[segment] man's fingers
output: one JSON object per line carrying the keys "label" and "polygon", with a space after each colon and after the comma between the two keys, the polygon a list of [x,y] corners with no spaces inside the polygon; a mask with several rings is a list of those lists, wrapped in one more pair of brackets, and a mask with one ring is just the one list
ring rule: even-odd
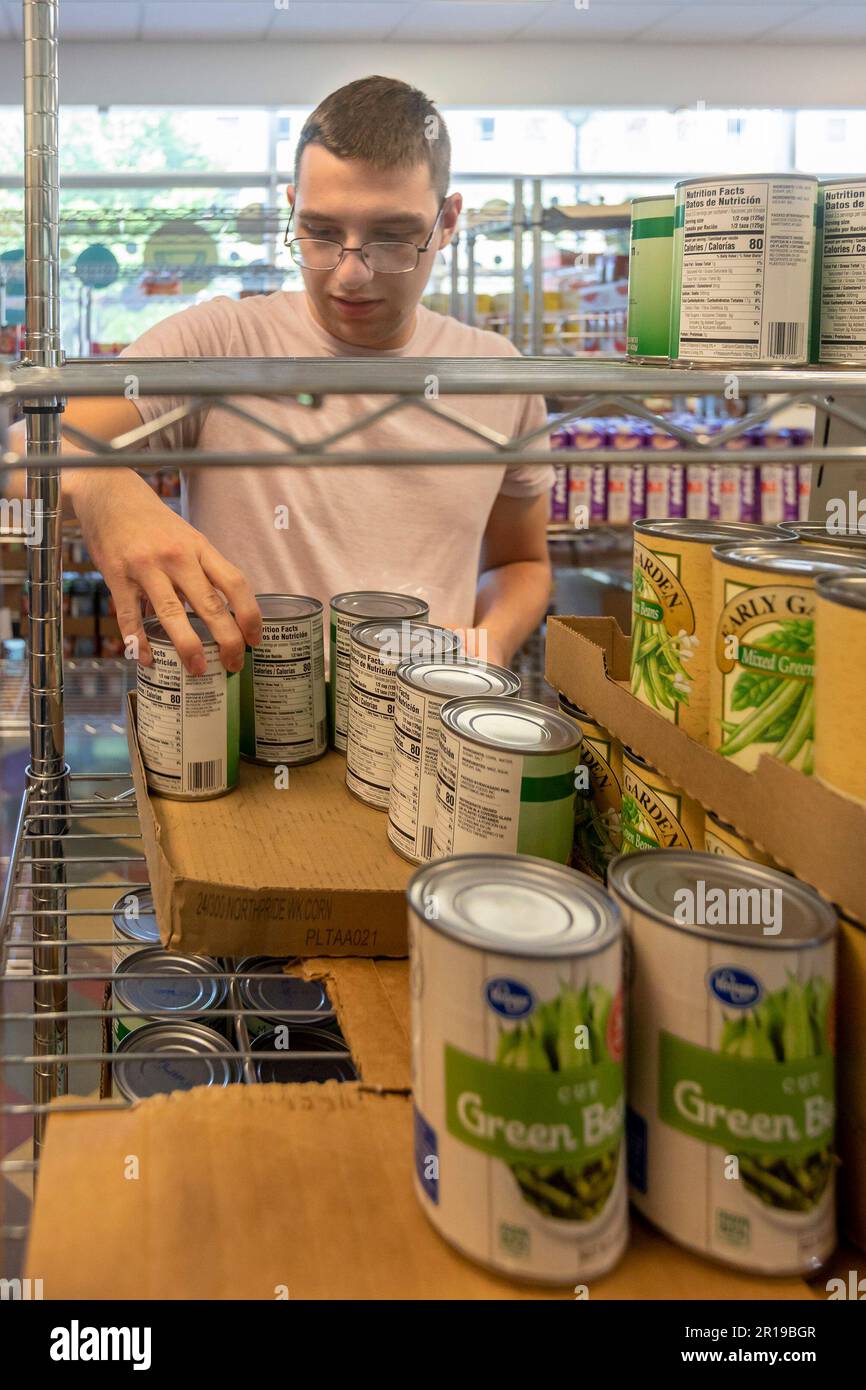
{"label": "man's fingers", "polygon": [[159,619],[178,653],[185,668],[192,675],[204,675],[206,665],[203,645],[191,626],[188,615],[169,577],[161,569],[149,568],[141,571],[138,582],[154,607],[155,614]]}
{"label": "man's fingers", "polygon": [[181,589],[195,612],[202,618],[220,649],[220,658],[227,671],[240,671],[244,665],[245,642],[243,633],[228,608],[225,598],[211,583],[197,561],[193,560],[171,572],[171,578],[175,586]]}
{"label": "man's fingers", "polygon": [[152,665],[152,653],[144,631],[141,607],[141,598],[138,586],[125,579],[111,581],[109,587],[115,602],[116,618],[125,648],[125,654],[131,659],[139,660],[145,665]]}
{"label": "man's fingers", "polygon": [[205,573],[215,587],[225,595],[246,644],[254,647],[261,641],[261,614],[253,590],[239,569],[226,560],[215,547],[206,542],[200,554],[200,562]]}

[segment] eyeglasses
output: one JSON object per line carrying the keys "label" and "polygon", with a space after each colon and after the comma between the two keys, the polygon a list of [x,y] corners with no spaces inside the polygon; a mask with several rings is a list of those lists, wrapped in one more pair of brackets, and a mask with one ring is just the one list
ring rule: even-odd
{"label": "eyeglasses", "polygon": [[292,208],[283,243],[289,250],[295,263],[303,268],[326,271],[334,270],[339,266],[347,253],[359,253],[370,272],[381,274],[395,274],[408,273],[416,269],[422,253],[428,250],[441,217],[447,198],[443,198],[426,242],[421,247],[412,242],[396,241],[368,242],[354,248],[332,240],[307,237],[288,238],[295,210]]}

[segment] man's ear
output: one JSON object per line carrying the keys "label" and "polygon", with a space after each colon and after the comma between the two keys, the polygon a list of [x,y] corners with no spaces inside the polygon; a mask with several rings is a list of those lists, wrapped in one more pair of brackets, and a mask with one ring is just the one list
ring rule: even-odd
{"label": "man's ear", "polygon": [[455,233],[463,203],[461,193],[450,194],[442,215],[440,237],[440,250],[450,243]]}
{"label": "man's ear", "polygon": [[288,184],[286,190],[286,196],[288,204],[292,208],[294,207],[296,195],[296,187],[292,184]]}

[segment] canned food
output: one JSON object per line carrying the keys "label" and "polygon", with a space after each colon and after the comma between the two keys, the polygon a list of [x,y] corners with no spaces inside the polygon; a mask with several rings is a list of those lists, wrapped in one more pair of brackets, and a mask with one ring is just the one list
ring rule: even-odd
{"label": "canned food", "polygon": [[436,767],[441,726],[440,711],[445,702],[457,697],[499,697],[516,695],[520,692],[521,680],[507,669],[465,658],[446,662],[411,662],[401,665],[396,673],[392,780],[389,801],[388,837],[395,850],[411,862],[426,862],[432,855],[433,822],[436,803]]}
{"label": "canned food", "polygon": [[630,358],[651,362],[668,361],[670,351],[671,305],[671,284],[674,224],[674,195],[652,195],[632,199],[628,288],[627,353]]}
{"label": "canned food", "polygon": [[415,1137],[415,1187],[423,1209],[441,1235],[466,1255],[501,1273],[552,1284],[603,1274],[621,1257],[628,1239],[623,1146],[623,1043],[620,915],[610,897],[588,877],[533,857],[479,854],[451,858],[419,869],[408,885]]}
{"label": "canned food", "polygon": [[866,802],[866,742],[863,730],[864,709],[866,705],[866,571],[821,575],[815,580],[815,642],[817,659],[815,673],[815,772],[822,780],[851,796]]}
{"label": "canned food", "polygon": [[866,362],[866,178],[856,177],[821,181],[818,192],[818,223],[815,260],[816,281],[813,304],[814,312],[816,361],[827,365],[863,367]]}
{"label": "canned food", "polygon": [[[219,977],[220,965],[214,959],[164,950],[160,947],[149,947],[125,956],[119,963],[113,980],[114,1038],[117,1044],[129,1033],[153,1021],[179,1014],[194,1020],[202,1018],[212,1010],[223,1007],[227,990],[225,977]],[[217,1028],[224,1021],[220,1018],[216,1023]]]}
{"label": "canned food", "polygon": [[[321,1083],[332,1080],[344,1082],[356,1080],[358,1074],[353,1064],[344,1038],[317,1028],[293,1027],[261,1033],[252,1041],[251,1048],[257,1080],[261,1083]],[[297,1053],[317,1053],[315,1058],[294,1056]],[[279,1052],[282,1056],[260,1056],[264,1053]]]}
{"label": "canned food", "polygon": [[591,719],[589,715],[571,702],[559,692],[559,711],[576,722],[581,734],[579,764],[587,769],[588,789],[577,788],[575,804],[575,839],[582,858],[603,878],[611,858],[620,851],[621,843],[622,771],[622,745],[608,730]]}
{"label": "canned food", "polygon": [[835,1246],[833,1009],[836,923],[833,911],[812,889],[775,869],[719,856],[678,852],[621,857],[610,867],[608,883],[624,914],[630,961],[629,1040],[629,1174],[632,1197],[639,1210],[673,1240],[696,1252],[763,1275],[804,1274],[818,1269]]}
{"label": "canned food", "polygon": [[622,754],[622,799],[621,822],[622,851],[625,855],[648,849],[693,849],[703,844],[704,814],[702,806],[631,750],[624,747]]}
{"label": "canned food", "polygon": [[356,625],[350,632],[351,654],[346,784],[352,794],[376,809],[388,810],[393,761],[396,672],[398,666],[409,660],[451,662],[461,654],[461,640],[455,633],[443,628],[411,620],[377,620]]}
{"label": "canned food", "polygon": [[112,968],[115,972],[124,958],[146,946],[160,944],[160,936],[152,892],[148,889],[132,889],[117,900],[112,909],[113,938]]}
{"label": "canned food", "polygon": [[802,543],[832,548],[837,545],[866,552],[866,532],[855,529],[829,529],[830,525],[829,519],[827,523],[805,522],[785,523],[781,529],[792,532]]}
{"label": "canned food", "polygon": [[734,827],[711,812],[705,812],[704,847],[705,852],[754,862],[770,866],[777,867],[771,857],[760,850],[750,841],[741,836]]}
{"label": "canned food", "polygon": [[671,303],[671,354],[678,362],[727,365],[804,365],[808,358],[817,179],[802,174],[750,175],[719,178],[691,178],[677,182]]}
{"label": "canned food", "polygon": [[137,665],[137,738],[149,790],[172,800],[205,800],[224,795],[237,785],[239,770],[239,679],[237,673],[227,672],[220,661],[219,647],[204,622],[195,613],[185,615],[204,648],[205,674],[195,677],[188,673],[162,624],[155,617],[144,622],[144,631],[153,655],[153,666]]}
{"label": "canned food", "polygon": [[[241,1007],[252,1012],[245,1014],[245,1022],[250,1038],[272,1030],[276,1025],[296,1027],[324,1024],[334,1025],[335,1015],[322,982],[285,974],[284,967],[292,962],[290,958],[247,957],[235,966]],[[251,974],[266,978],[250,978]]]}
{"label": "canned food", "polygon": [[756,769],[762,753],[774,756],[809,775],[813,769],[814,709],[814,580],[819,574],[840,572],[865,565],[866,552],[834,547],[806,546],[785,541],[722,546],[713,549],[713,605],[716,621],[711,687],[710,746],[748,771]]}
{"label": "canned food", "polygon": [[505,854],[524,853],[568,864],[573,847],[575,778],[581,736],[571,719],[538,704],[521,699],[452,699],[440,709],[441,729],[437,763],[436,803],[432,843],[433,857],[486,851]]}
{"label": "canned food", "polygon": [[241,679],[240,712],[240,754],[255,763],[300,765],[322,757],[327,749],[322,605],[319,600],[303,596],[262,594],[255,596],[262,615],[262,639],[256,648],[247,647]]}
{"label": "canned food", "polygon": [[[201,1086],[225,1086],[243,1081],[241,1061],[228,1041],[211,1028],[197,1023],[161,1022],[150,1023],[127,1034],[122,1040],[112,1063],[113,1082],[117,1092],[128,1101],[142,1100],[155,1095],[191,1089]],[[145,1054],[165,1054],[149,1060],[138,1057]]]}
{"label": "canned food", "polygon": [[631,691],[641,702],[649,705],[701,743],[708,740],[711,653],[713,630],[712,591],[712,546],[728,542],[761,538],[781,540],[778,530],[733,523],[663,520],[636,522],[634,528],[634,568],[631,661]]}
{"label": "canned food", "polygon": [[379,618],[400,622],[404,620],[428,621],[429,607],[426,601],[411,595],[373,591],[359,591],[339,594],[330,599],[330,653],[329,718],[332,745],[339,751],[345,752],[348,732],[348,700],[350,673],[350,631],[359,623]]}

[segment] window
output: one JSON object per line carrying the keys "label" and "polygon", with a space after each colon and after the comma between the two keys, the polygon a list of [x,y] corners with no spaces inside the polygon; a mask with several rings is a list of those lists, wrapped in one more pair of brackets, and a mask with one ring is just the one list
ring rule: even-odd
{"label": "window", "polygon": [[494,139],[496,123],[494,117],[477,117],[477,126],[478,138],[485,141],[490,141]]}

